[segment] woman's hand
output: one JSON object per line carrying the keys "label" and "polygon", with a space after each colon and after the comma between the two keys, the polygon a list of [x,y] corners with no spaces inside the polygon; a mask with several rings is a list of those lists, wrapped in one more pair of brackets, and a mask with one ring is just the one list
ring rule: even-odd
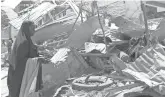
{"label": "woman's hand", "polygon": [[49,60],[43,57],[38,57],[38,62],[45,64],[46,64],[50,62]]}

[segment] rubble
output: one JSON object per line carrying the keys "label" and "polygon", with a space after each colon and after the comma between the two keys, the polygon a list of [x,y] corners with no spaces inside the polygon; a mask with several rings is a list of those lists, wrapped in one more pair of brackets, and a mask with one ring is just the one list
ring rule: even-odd
{"label": "rubble", "polygon": [[[156,97],[163,97],[160,95],[165,95],[164,90],[163,92],[165,79],[164,77],[165,57],[165,52],[162,45],[158,43],[157,38],[151,36],[152,42],[151,40],[150,45],[146,45],[145,41],[144,36],[133,38],[127,39],[123,42],[121,42],[123,38],[115,37],[116,35],[120,33],[121,37],[126,37],[121,33],[116,30],[115,34],[110,33],[115,30],[106,30],[106,36],[113,40],[108,43],[108,47],[106,51],[106,47],[103,40],[100,44],[96,42],[89,36],[99,35],[101,37],[101,31],[97,32],[93,35],[91,34],[87,36],[82,34],[84,31],[80,34],[80,30],[82,31],[83,27],[74,31],[67,39],[69,40],[65,46],[67,48],[61,48],[55,52],[51,59],[52,63],[57,66],[57,70],[61,66],[67,65],[69,76],[62,80],[64,81],[69,78],[74,78],[73,83],[72,81],[68,83],[69,87],[64,93],[57,91],[54,97],[60,97],[56,95],[61,95],[61,97],[69,96],[70,97],[88,97],[92,95],[95,97],[122,97],[124,95],[128,95],[125,97],[133,97],[129,95],[136,96],[130,93],[136,92],[136,95],[146,95]],[[84,91],[78,91],[83,89],[81,88],[76,90],[74,82],[80,78],[84,78],[90,76],[95,76],[95,73],[91,72],[83,77],[79,77],[84,74],[89,67],[103,72],[98,75],[104,77],[110,78],[114,84],[111,84],[106,87],[102,87],[101,91],[96,88],[89,89],[88,86],[91,87],[89,82],[84,89],[83,87]],[[99,87],[96,82],[91,82],[95,86]],[[79,41],[77,36],[81,36],[82,41]],[[135,91],[137,87],[140,91]],[[151,91],[156,93],[154,95]],[[95,40],[99,40],[96,37]],[[51,44],[51,42],[50,42],[46,44]],[[62,87],[60,91],[63,91]],[[113,36],[114,38],[110,38]],[[123,47],[125,44],[125,48]],[[131,54],[135,53],[135,55]],[[91,75],[87,75],[91,73]],[[91,92],[88,90],[92,90]],[[55,42],[58,40],[54,41]]]}
{"label": "rubble", "polygon": [[[39,45],[42,47],[38,49],[40,54],[46,59],[49,60],[49,63],[43,63],[43,82],[44,80],[43,88],[57,87],[52,91],[56,91],[55,92],[53,97],[139,97],[143,96],[150,97],[165,97],[165,48],[162,42],[164,38],[164,31],[165,19],[151,20],[149,22],[149,31],[147,39],[146,37],[145,30],[144,26],[136,23],[122,16],[118,16],[112,19],[111,23],[111,27],[105,27],[105,36],[103,35],[103,31],[99,28],[100,26],[98,19],[98,17],[94,16],[89,18],[88,20],[82,23],[77,27],[72,29],[71,33],[67,33],[65,32],[61,33],[56,36],[52,36],[53,38],[43,42]],[[106,43],[104,40],[105,37]]]}
{"label": "rubble", "polygon": [[[76,89],[72,87],[64,93],[57,95],[61,95],[63,97],[67,96],[72,97],[87,97],[92,96],[97,97],[131,97],[135,96],[140,95],[147,95],[153,97],[163,97],[163,95],[165,95],[163,91],[164,85],[164,69],[165,53],[161,45],[162,44],[155,44],[154,42],[152,46],[148,46],[145,48],[143,48],[143,52],[133,61],[130,60],[131,56],[130,55],[120,51],[119,55],[111,54],[108,56],[104,56],[102,55],[106,55],[104,43],[94,43],[86,42],[85,45],[85,49],[79,51],[78,55],[80,56],[84,63],[86,61],[85,65],[91,66],[96,69],[102,69],[104,73],[101,74],[102,77],[112,78],[114,83],[116,81],[114,80],[119,80],[114,87],[114,85],[110,85],[109,87],[105,88],[102,90],[97,90],[91,89],[94,91],[89,92],[87,87],[87,90],[83,91],[73,90]],[[112,67],[112,71],[115,71],[108,74],[104,71],[105,67],[104,68],[105,63],[102,59],[109,61],[110,67]],[[85,57],[91,57],[93,61],[92,63],[87,61]],[[72,49],[72,53],[77,52],[75,48],[74,51]],[[138,89],[139,87],[139,91],[135,91],[137,87]],[[136,92],[136,95],[135,94],[131,94],[132,92]],[[74,93],[70,93],[69,91],[74,91]],[[102,45],[103,46],[98,46],[98,45]],[[98,59],[99,60],[101,61],[99,63]],[[155,60],[156,61],[151,61],[151,60]],[[128,96],[123,96],[123,95],[127,95]],[[72,84],[75,82],[74,80]],[[131,89],[130,90],[130,91],[127,90]],[[99,67],[102,66],[104,67]],[[124,83],[122,82],[125,81]],[[53,96],[56,97],[58,96]]]}
{"label": "rubble", "polygon": [[[69,96],[70,97],[90,97],[88,96],[97,97],[136,97],[141,95],[149,97],[163,97],[164,93],[164,80],[165,82],[164,73],[165,73],[164,69],[165,55],[165,51],[161,48],[160,44],[157,44],[154,49],[153,47],[150,48],[138,58],[133,62],[126,63],[116,56],[116,58],[112,56],[112,60],[117,64],[113,65],[116,67],[115,72],[112,73],[107,75],[108,74],[103,73],[100,77],[104,77],[112,80],[113,84],[110,84],[108,87],[104,88],[102,86],[102,90],[97,90],[97,88],[92,88],[92,89],[87,87],[89,86],[90,87],[90,84],[95,86],[96,85],[99,89],[98,83],[91,79],[94,82],[89,83],[85,83],[88,85],[85,88],[81,88],[80,87],[84,87],[83,85],[81,86],[80,84],[79,88],[81,89],[76,88],[75,85],[76,80],[79,80],[80,78],[84,78],[86,77],[81,77],[73,81],[72,85],[71,83],[72,88],[68,89],[65,93],[59,94],[61,93],[57,94],[62,96],[61,97]],[[120,75],[120,73],[117,69],[119,69],[122,73]],[[156,60],[152,63],[151,59],[154,60]],[[89,75],[92,77],[96,76],[93,74],[94,75]],[[92,90],[91,92],[88,90]],[[75,93],[71,93],[71,91],[73,92]],[[55,96],[53,97],[57,97],[59,96]],[[159,59],[158,57],[159,55]]]}

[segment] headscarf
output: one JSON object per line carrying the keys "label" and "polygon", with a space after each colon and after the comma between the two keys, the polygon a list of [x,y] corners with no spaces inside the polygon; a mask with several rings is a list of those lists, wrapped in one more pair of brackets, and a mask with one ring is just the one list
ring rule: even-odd
{"label": "headscarf", "polygon": [[[19,52],[20,48],[21,47],[24,47],[22,49],[24,49],[23,53],[24,52],[28,51],[30,46],[32,43],[32,41],[30,37],[31,37],[31,35],[29,27],[35,23],[31,21],[24,21],[22,24],[17,36],[14,44],[12,50],[11,55],[9,59],[9,61],[13,68],[15,69],[17,64],[16,63],[16,59],[17,61],[18,54],[23,54],[20,50]],[[25,44],[24,46],[25,47],[21,46],[22,45]],[[22,53],[19,53],[20,52]]]}

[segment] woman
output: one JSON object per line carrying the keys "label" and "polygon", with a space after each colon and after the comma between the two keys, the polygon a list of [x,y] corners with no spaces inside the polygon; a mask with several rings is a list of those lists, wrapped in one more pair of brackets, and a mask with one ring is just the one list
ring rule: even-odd
{"label": "woman", "polygon": [[[17,36],[12,50],[11,55],[9,58],[9,62],[10,64],[8,74],[8,82],[7,82],[9,90],[9,97],[19,97],[20,89],[22,81],[23,76],[28,58],[32,58],[37,57],[39,56],[37,52],[37,48],[36,47],[33,43],[31,39],[31,35],[32,37],[35,31],[35,26],[33,22],[31,21],[24,21]],[[42,80],[41,65],[40,67],[37,79],[37,85],[36,90],[42,89],[41,88]]]}

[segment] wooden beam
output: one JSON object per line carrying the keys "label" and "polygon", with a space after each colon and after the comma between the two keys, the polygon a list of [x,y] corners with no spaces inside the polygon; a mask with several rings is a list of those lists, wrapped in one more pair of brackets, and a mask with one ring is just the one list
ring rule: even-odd
{"label": "wooden beam", "polygon": [[70,48],[71,52],[80,63],[86,68],[88,68],[88,64],[86,62],[78,52],[77,50],[71,47]]}
{"label": "wooden beam", "polygon": [[96,54],[92,53],[80,53],[79,51],[79,54],[83,56],[87,56],[100,57],[110,57],[114,55],[115,54],[104,54],[100,53]]}
{"label": "wooden beam", "polygon": [[82,0],[81,1],[81,6],[80,10],[81,14],[81,23],[83,23],[83,18],[82,13],[82,9],[83,3],[82,5]]}
{"label": "wooden beam", "polygon": [[143,12],[143,14],[145,25],[145,34],[148,33],[148,25],[147,21],[146,10],[145,5],[141,0],[141,8]]}
{"label": "wooden beam", "polygon": [[143,84],[135,83],[133,84],[131,84],[119,87],[109,88],[111,89],[108,89],[104,90],[108,92],[108,94],[104,97],[117,97],[114,95],[124,90],[128,90],[136,87],[140,87],[145,86]]}
{"label": "wooden beam", "polygon": [[101,23],[100,17],[99,10],[97,3],[96,4],[96,5],[98,16],[100,26],[103,33],[104,38],[104,42],[106,46],[106,49],[105,49],[107,52],[107,43],[105,35],[105,32]]}

